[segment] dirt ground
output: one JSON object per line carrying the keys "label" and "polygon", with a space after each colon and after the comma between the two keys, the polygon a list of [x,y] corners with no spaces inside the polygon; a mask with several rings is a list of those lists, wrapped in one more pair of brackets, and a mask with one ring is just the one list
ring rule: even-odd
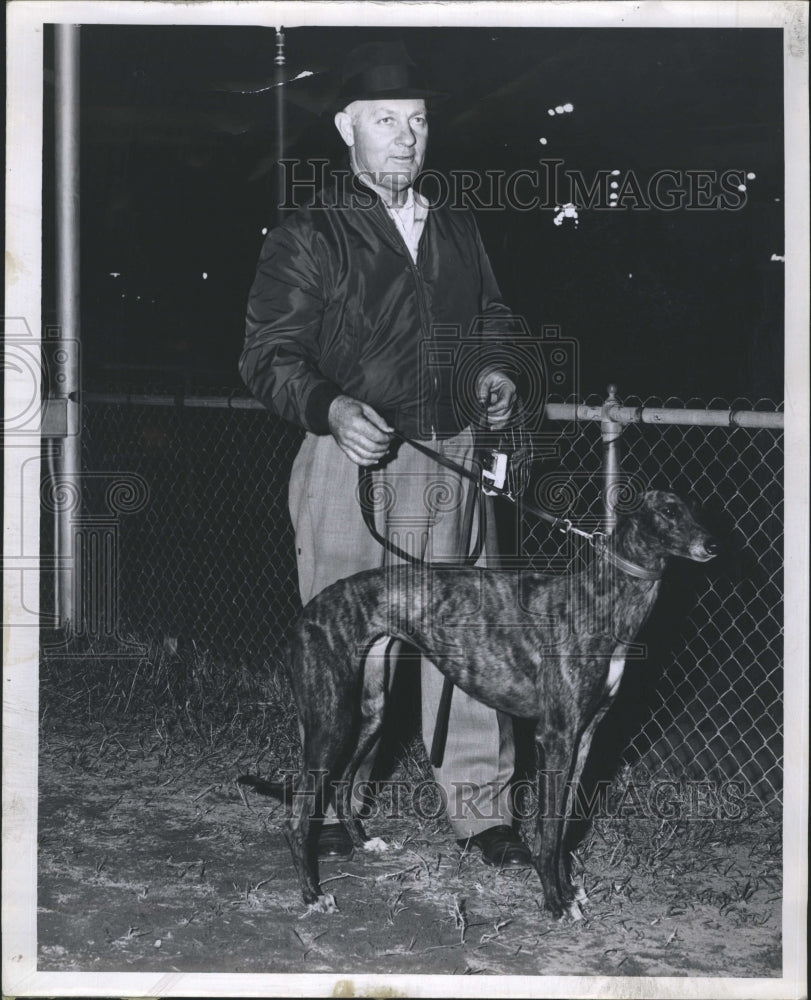
{"label": "dirt ground", "polygon": [[65,723],[42,734],[40,766],[38,936],[40,970],[93,971],[303,972],[766,977],[779,976],[781,961],[781,836],[778,822],[761,815],[740,820],[679,823],[601,820],[594,824],[581,851],[590,901],[584,922],[557,923],[543,909],[539,883],[533,871],[501,872],[460,851],[443,821],[421,821],[414,815],[369,821],[367,831],[388,840],[392,850],[322,867],[322,882],[336,897],[339,913],[306,915],[279,823],[281,807],[253,795],[243,802],[233,778],[250,765],[250,751],[168,743],[159,731],[92,732]]}

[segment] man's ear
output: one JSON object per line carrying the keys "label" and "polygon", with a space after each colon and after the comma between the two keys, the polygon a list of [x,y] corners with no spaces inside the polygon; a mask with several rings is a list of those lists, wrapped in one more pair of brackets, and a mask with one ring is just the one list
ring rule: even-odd
{"label": "man's ear", "polygon": [[351,116],[348,112],[343,110],[335,113],[334,122],[336,127],[346,145],[351,148],[354,144],[354,133]]}

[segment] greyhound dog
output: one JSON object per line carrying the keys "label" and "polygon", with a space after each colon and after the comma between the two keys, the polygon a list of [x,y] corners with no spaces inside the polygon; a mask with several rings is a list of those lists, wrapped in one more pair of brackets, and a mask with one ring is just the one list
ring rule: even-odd
{"label": "greyhound dog", "polygon": [[[368,841],[350,808],[352,778],[381,729],[388,686],[385,659],[366,656],[376,641],[388,635],[412,643],[461,689],[490,707],[512,715],[536,720],[535,739],[540,755],[538,815],[533,854],[546,905],[554,916],[581,919],[585,893],[573,884],[564,844],[572,803],[596,729],[618,690],[628,650],[654,604],[668,555],[704,562],[716,555],[718,545],[675,494],[649,490],[634,511],[619,516],[613,533],[597,545],[598,554],[589,568],[570,575],[553,575],[525,570],[494,570],[426,564],[420,567],[401,565],[361,572],[332,584],[308,603],[290,641],[288,666],[303,738],[303,764],[293,784],[290,809],[283,825],[305,901],[313,911],[332,912],[335,900],[319,888],[309,821],[329,803],[336,805],[355,845],[377,851],[387,846],[377,838]],[[284,794],[282,786],[245,776],[239,780],[269,794]],[[341,792],[334,804],[336,781]]]}

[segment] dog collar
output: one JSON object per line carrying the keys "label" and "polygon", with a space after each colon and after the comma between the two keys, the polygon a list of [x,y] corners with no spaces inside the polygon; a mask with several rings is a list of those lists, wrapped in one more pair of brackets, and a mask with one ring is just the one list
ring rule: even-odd
{"label": "dog collar", "polygon": [[627,574],[638,579],[650,581],[656,581],[661,580],[664,574],[664,570],[649,569],[638,565],[613,552],[606,544],[605,536],[596,532],[592,537],[593,542],[598,550],[608,561]]}

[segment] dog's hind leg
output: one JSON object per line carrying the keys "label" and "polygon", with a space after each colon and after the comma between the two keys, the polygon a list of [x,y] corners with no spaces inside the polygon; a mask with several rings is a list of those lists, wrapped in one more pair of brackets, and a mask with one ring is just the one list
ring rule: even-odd
{"label": "dog's hind leg", "polygon": [[[325,775],[315,775],[308,767],[303,767],[295,782],[291,807],[289,816],[284,819],[282,824],[284,835],[290,849],[295,869],[298,876],[304,901],[309,906],[317,906],[321,894],[314,862],[310,834],[312,817],[318,801],[323,799],[323,787]],[[312,788],[308,788],[308,775],[314,779]]]}
{"label": "dog's hind leg", "polygon": [[[336,661],[336,650],[329,645],[319,627],[296,633],[290,643],[289,670],[303,735],[301,769],[295,783],[292,806],[289,815],[283,822],[283,830],[298,874],[305,904],[327,913],[335,909],[333,897],[322,894],[318,883],[314,835],[327,807],[334,804],[335,780],[341,773],[357,736],[359,711],[355,699],[349,662]],[[318,672],[319,663],[333,661],[333,671]],[[310,822],[318,816],[315,828]]]}
{"label": "dog's hind leg", "polygon": [[339,813],[355,845],[366,850],[380,853],[386,850],[388,845],[380,838],[367,839],[364,829],[352,806],[353,786],[357,770],[373,750],[381,731],[392,670],[393,652],[400,647],[400,642],[387,636],[371,645],[364,659],[363,670],[363,684],[358,742],[343,776],[339,807]]}
{"label": "dog's hind leg", "polygon": [[[325,722],[317,732],[307,732],[303,749],[304,764],[296,781],[290,815],[283,822],[283,830],[298,874],[304,901],[309,907],[322,912],[332,912],[336,909],[333,896],[321,892],[317,875],[316,852],[317,835],[327,806],[334,805],[335,780],[340,772],[339,763],[348,751],[348,735],[341,725],[329,725]],[[347,706],[342,706],[347,712],[352,710]]]}

